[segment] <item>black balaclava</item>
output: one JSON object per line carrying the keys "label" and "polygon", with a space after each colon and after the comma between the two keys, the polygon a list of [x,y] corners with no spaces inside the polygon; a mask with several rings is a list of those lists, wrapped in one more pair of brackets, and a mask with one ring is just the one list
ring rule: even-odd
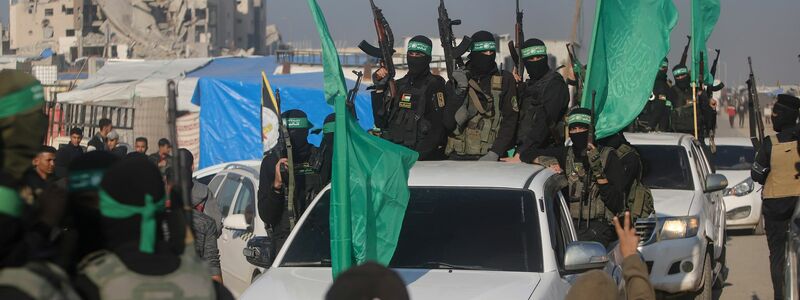
{"label": "black balaclava", "polygon": [[778,101],[773,105],[771,120],[773,124],[773,128],[777,133],[787,129],[792,130],[797,123],[800,106],[800,100],[796,97],[786,94],[778,94]]}
{"label": "black balaclava", "polygon": [[667,58],[665,57],[662,61],[660,65],[659,70],[657,74],[657,80],[662,81],[667,81],[668,77],[668,66],[669,62]]}
{"label": "black balaclava", "polygon": [[[479,31],[472,35],[472,40],[471,51],[468,57],[469,57],[468,65],[473,74],[479,77],[491,74],[498,68],[495,61],[497,48],[495,39],[493,34],[486,31]],[[484,55],[482,51],[493,51],[493,55]]]}
{"label": "black balaclava", "polygon": [[[531,79],[535,81],[540,79],[551,70],[548,64],[547,51],[544,42],[536,38],[526,40],[522,45],[522,58],[526,69]],[[529,61],[528,59],[535,56],[543,56],[544,58],[537,61]]]}
{"label": "black balaclava", "polygon": [[[584,127],[589,128],[591,123],[591,110],[586,108],[578,107],[569,112],[568,121],[567,121],[569,129],[573,129],[577,127]],[[586,131],[578,133],[570,133],[570,139],[572,142],[573,153],[578,154],[583,154],[587,148],[588,142],[589,131]]]}
{"label": "black balaclava", "polygon": [[419,35],[412,38],[409,42],[407,52],[416,52],[426,55],[422,57],[415,57],[407,56],[408,68],[409,70],[408,75],[412,78],[418,78],[423,75],[430,73],[430,68],[432,48],[432,43],[430,39],[421,35]]}
{"label": "black balaclava", "polygon": [[68,165],[67,180],[68,206],[63,225],[66,230],[62,239],[63,244],[61,248],[63,252],[60,256],[68,260],[65,264],[67,273],[74,274],[78,262],[87,255],[104,248],[105,242],[101,228],[97,189],[106,170],[118,161],[118,157],[108,151],[92,151],[77,157]]}
{"label": "black balaclava", "polygon": [[[690,86],[691,79],[689,75],[688,74],[688,68],[684,65],[679,64],[673,67],[673,76],[675,77],[675,81],[676,85],[677,86],[681,89],[688,89]],[[680,80],[676,78],[684,74],[688,75],[686,77]]]}
{"label": "black balaclava", "polygon": [[288,132],[293,151],[293,158],[298,162],[307,159],[310,154],[312,146],[308,142],[309,129],[311,126],[307,118],[306,113],[300,110],[294,109],[283,113],[281,117],[287,127]]}
{"label": "black balaclava", "polygon": [[624,144],[629,145],[631,144],[627,141],[622,132],[618,132],[602,139],[600,139],[597,141],[599,145],[606,147],[619,148],[619,147]]}

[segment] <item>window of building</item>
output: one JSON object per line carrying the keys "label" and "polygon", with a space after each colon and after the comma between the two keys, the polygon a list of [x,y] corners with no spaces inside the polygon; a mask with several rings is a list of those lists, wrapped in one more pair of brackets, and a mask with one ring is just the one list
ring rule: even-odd
{"label": "window of building", "polygon": [[45,9],[44,14],[45,12],[45,16],[53,16],[53,9],[51,8],[47,8],[49,9]]}
{"label": "window of building", "polygon": [[73,29],[67,29],[65,34],[66,34],[67,37],[71,37],[75,36],[75,30]]}
{"label": "window of building", "polygon": [[66,15],[73,15],[74,13],[74,8],[66,8],[64,12],[65,12]]}

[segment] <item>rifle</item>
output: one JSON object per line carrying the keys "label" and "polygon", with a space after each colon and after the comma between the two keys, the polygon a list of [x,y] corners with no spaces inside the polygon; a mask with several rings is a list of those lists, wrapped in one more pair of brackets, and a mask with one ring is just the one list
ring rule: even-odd
{"label": "rifle", "polygon": [[685,65],[688,57],[688,53],[690,46],[692,37],[688,35],[687,36],[687,42],[686,47],[685,45],[681,58],[679,65]]}
{"label": "rifle", "polygon": [[519,0],[516,0],[516,13],[515,36],[515,41],[509,41],[508,45],[509,51],[513,60],[514,61],[517,73],[524,82],[524,61],[522,58],[522,43],[524,43],[523,20],[523,12],[519,8]]}
{"label": "rifle", "polygon": [[[381,9],[376,6],[373,0],[370,0],[376,32],[378,37],[378,47],[373,46],[364,40],[357,47],[370,56],[377,58],[381,60],[381,66],[387,70],[388,74],[385,79],[388,84],[390,96],[385,99],[391,99],[396,93],[396,84],[394,80],[396,72],[393,60],[394,48],[394,39],[392,31],[388,22],[384,16]],[[375,89],[374,85],[368,89]]]}
{"label": "rifle", "polygon": [[448,15],[448,13],[443,0],[440,0],[440,4],[438,8],[438,20],[439,34],[444,54],[448,79],[452,79],[453,72],[458,68],[464,68],[464,63],[462,57],[467,51],[471,44],[471,38],[464,36],[460,44],[456,45],[455,38],[452,27],[461,24],[461,20],[451,20]]}
{"label": "rifle", "polygon": [[572,65],[573,72],[576,90],[576,93],[578,97],[582,96],[583,86],[584,67],[578,59],[574,49],[574,45],[570,43],[566,44],[567,49],[569,58]]}
{"label": "rifle", "polygon": [[[591,186],[593,182],[593,177],[591,173],[591,167],[585,167],[586,175],[584,182],[584,196],[583,198],[584,204],[588,205],[589,209],[589,216],[586,217],[586,228],[589,228],[592,211],[592,205],[590,197]],[[591,116],[589,128],[589,134],[587,136],[587,152],[588,150],[588,145],[592,145],[594,144],[596,112],[595,107],[596,91],[592,90],[591,107]],[[580,214],[579,218],[582,219],[583,217],[583,203],[579,213]]]}
{"label": "rifle", "polygon": [[355,85],[348,93],[346,100],[346,105],[348,109],[354,118],[358,121],[358,117],[356,111],[354,102],[362,81],[363,72],[354,70],[351,72],[357,76],[357,80]]}
{"label": "rifle", "polygon": [[[172,151],[173,165],[171,170],[174,180],[173,190],[177,186],[180,192],[183,214],[184,219],[187,220],[186,224],[189,230],[186,231],[184,241],[187,245],[193,242],[193,234],[191,228],[192,209],[190,199],[190,190],[189,185],[191,178],[191,174],[185,174],[186,164],[189,163],[185,161],[183,155],[180,155],[177,140],[177,128],[176,124],[177,114],[177,90],[176,83],[172,80],[167,80],[167,122],[170,139],[174,144]],[[176,201],[171,201],[172,205]]]}
{"label": "rifle", "polygon": [[287,207],[289,220],[290,230],[293,228],[296,222],[295,207],[295,184],[293,156],[293,150],[287,127],[282,118],[280,111],[280,90],[273,91],[265,73],[262,71],[263,89],[266,91],[262,91],[262,106],[266,106],[267,102],[263,97],[269,95],[272,104],[277,116],[280,135],[278,142],[274,149],[280,158],[282,152],[286,150],[287,164],[280,167],[280,174],[283,182],[282,189],[287,202]]}
{"label": "rifle", "polygon": [[750,134],[750,138],[756,152],[759,151],[764,139],[764,127],[760,109],[760,105],[758,96],[757,85],[753,71],[751,57],[748,57],[748,63],[750,71],[748,81],[747,79],[748,95],[749,99],[748,103]]}

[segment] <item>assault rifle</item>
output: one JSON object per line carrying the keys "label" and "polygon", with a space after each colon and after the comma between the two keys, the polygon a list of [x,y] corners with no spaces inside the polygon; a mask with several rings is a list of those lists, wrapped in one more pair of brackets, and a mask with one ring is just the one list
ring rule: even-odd
{"label": "assault rifle", "polygon": [[354,118],[355,120],[359,120],[356,112],[355,102],[354,102],[362,81],[363,72],[354,70],[353,73],[357,76],[357,80],[355,85],[348,93],[346,100],[346,105],[348,109]]}
{"label": "assault rifle", "polygon": [[262,106],[264,107],[271,102],[278,119],[278,124],[280,137],[277,144],[273,150],[281,157],[282,152],[286,151],[287,164],[280,166],[280,174],[283,182],[282,189],[287,202],[287,206],[290,229],[294,227],[297,219],[295,205],[295,172],[293,160],[293,151],[291,141],[286,124],[280,113],[280,90],[273,91],[265,73],[262,71]]}
{"label": "assault rifle", "polygon": [[[586,174],[584,181],[584,188],[581,206],[579,213],[579,227],[581,221],[583,218],[584,205],[589,206],[589,216],[586,216],[586,228],[590,228],[590,221],[592,213],[592,203],[590,191],[594,179],[593,179],[591,167],[588,165],[584,167]],[[594,145],[595,129],[596,111],[595,107],[596,91],[592,90],[591,106],[590,110],[591,112],[591,116],[587,139],[587,152],[589,145]]]}
{"label": "assault rifle", "polygon": [[471,44],[471,38],[464,36],[460,44],[456,45],[455,38],[452,27],[461,24],[461,20],[451,20],[448,15],[448,13],[443,0],[440,0],[440,4],[438,8],[438,23],[440,40],[443,48],[448,79],[452,80],[453,72],[458,68],[464,68],[464,63],[462,57],[467,51]]}
{"label": "assault rifle", "polygon": [[[168,132],[170,139],[174,144],[172,148],[172,155],[173,163],[171,170],[174,179],[173,186],[173,190],[177,188],[180,193],[180,199],[182,207],[178,208],[175,207],[177,201],[171,200],[171,209],[182,209],[182,215],[186,221],[187,226],[191,227],[192,221],[192,209],[190,199],[190,186],[191,174],[183,170],[190,170],[191,166],[189,166],[183,155],[180,155],[177,137],[177,84],[172,80],[167,80],[167,114]],[[184,240],[189,245],[193,240],[192,230],[187,230]],[[178,236],[182,233],[174,233]]]}
{"label": "assault rifle", "polygon": [[577,96],[576,99],[578,99],[582,96],[583,88],[584,67],[578,59],[574,49],[574,45],[570,43],[566,44],[567,49],[569,58],[571,63],[574,76],[574,84],[573,84],[576,88],[576,92]]}
{"label": "assault rifle", "polygon": [[[370,56],[380,59],[382,67],[386,69],[388,74],[383,80],[387,82],[390,94],[393,97],[396,93],[396,84],[394,80],[396,72],[393,60],[394,48],[394,39],[392,31],[388,22],[384,16],[381,9],[376,6],[373,0],[370,0],[376,32],[378,37],[378,47],[373,46],[363,39],[358,46],[363,52]],[[391,97],[385,97],[385,99],[391,99]],[[375,85],[369,88],[374,89]]]}
{"label": "assault rifle", "polygon": [[522,58],[522,44],[524,43],[523,20],[523,13],[519,7],[519,0],[516,0],[516,13],[515,36],[515,41],[509,41],[508,46],[513,61],[514,61],[517,73],[524,82],[524,61]]}
{"label": "assault rifle", "polygon": [[685,46],[682,54],[681,59],[679,64],[684,65],[686,65],[686,63],[688,56],[688,51],[690,47],[692,37],[688,35],[687,36],[687,42],[686,46]]}
{"label": "assault rifle", "polygon": [[749,118],[750,134],[750,138],[756,152],[759,151],[764,139],[764,126],[760,109],[760,105],[758,96],[757,85],[753,70],[751,57],[748,57],[748,63],[750,71],[748,81],[747,79],[748,95],[749,100],[748,103]]}

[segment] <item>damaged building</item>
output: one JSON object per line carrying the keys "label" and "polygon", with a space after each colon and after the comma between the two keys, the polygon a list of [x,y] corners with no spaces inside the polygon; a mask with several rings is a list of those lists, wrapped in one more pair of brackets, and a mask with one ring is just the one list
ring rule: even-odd
{"label": "damaged building", "polygon": [[81,57],[96,56],[110,58],[139,58],[156,59],[202,57],[233,54],[267,54],[266,0],[40,0],[11,0],[9,30],[10,50],[20,54],[37,54],[47,48],[65,56],[69,62]]}

